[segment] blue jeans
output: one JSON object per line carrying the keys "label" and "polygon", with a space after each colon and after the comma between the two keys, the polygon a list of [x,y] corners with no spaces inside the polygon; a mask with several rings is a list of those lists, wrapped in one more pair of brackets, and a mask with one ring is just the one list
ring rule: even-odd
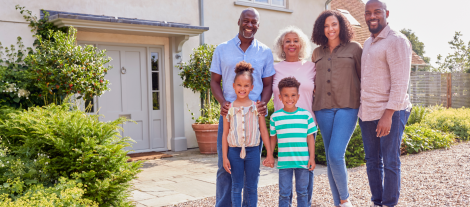
{"label": "blue jeans", "polygon": [[[217,176],[216,181],[216,207],[228,207],[232,206],[231,192],[232,190],[232,178],[230,174],[223,168],[222,142],[223,128],[223,117],[221,116],[219,120],[218,133],[217,142],[218,164]],[[246,202],[248,199],[245,192],[243,198],[243,206],[245,207],[249,205]],[[261,158],[261,151],[263,143],[261,139],[259,147],[259,155]],[[258,184],[260,169],[258,168],[257,177],[258,175],[258,180],[256,180],[256,184]]]}
{"label": "blue jeans", "polygon": [[395,111],[392,117],[392,123],[390,133],[386,136],[378,138],[377,136],[376,128],[379,120],[369,121],[363,121],[359,118],[359,124],[361,128],[364,147],[367,170],[367,174],[369,179],[369,184],[372,196],[371,199],[376,205],[382,205],[393,206],[397,205],[400,193],[401,172],[400,149],[403,132],[410,114],[411,113],[405,110]]}
{"label": "blue jeans", "polygon": [[340,205],[340,200],[345,200],[349,198],[348,183],[348,177],[345,159],[345,153],[350,139],[355,129],[357,119],[358,109],[344,108],[335,108],[331,109],[324,109],[314,112],[320,129],[324,144],[327,163],[327,173],[335,207]]}
{"label": "blue jeans", "polygon": [[259,174],[260,164],[260,150],[258,146],[254,147],[246,147],[246,156],[244,159],[240,158],[241,147],[229,147],[228,154],[228,158],[231,164],[232,180],[231,198],[233,207],[242,207],[242,189],[244,192],[244,206],[252,207],[256,207],[258,198],[257,190]]}
{"label": "blue jeans", "polygon": [[295,174],[295,181],[297,197],[297,206],[300,207],[312,206],[308,204],[309,200],[308,194],[309,178],[312,173],[308,169],[300,168],[289,168],[287,169],[279,169],[279,207],[292,207],[292,186],[293,184],[292,179]]}

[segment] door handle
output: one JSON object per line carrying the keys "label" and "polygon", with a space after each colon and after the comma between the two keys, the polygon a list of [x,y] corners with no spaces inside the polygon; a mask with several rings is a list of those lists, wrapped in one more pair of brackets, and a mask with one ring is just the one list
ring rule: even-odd
{"label": "door handle", "polygon": [[122,67],[121,69],[121,73],[124,74],[126,74],[127,71],[126,68]]}

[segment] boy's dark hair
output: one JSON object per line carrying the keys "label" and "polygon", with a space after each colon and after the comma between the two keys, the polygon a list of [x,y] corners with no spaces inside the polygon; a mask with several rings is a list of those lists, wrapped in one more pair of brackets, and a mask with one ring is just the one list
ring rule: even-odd
{"label": "boy's dark hair", "polygon": [[253,83],[253,76],[252,76],[254,69],[251,64],[244,61],[242,61],[236,64],[235,71],[236,75],[234,79],[234,81],[241,75],[245,75],[249,77],[251,79],[252,85]]}
{"label": "boy's dark hair", "polygon": [[300,84],[294,77],[286,77],[281,80],[278,85],[279,91],[280,92],[281,92],[283,88],[290,87],[295,87],[297,90],[298,92]]}

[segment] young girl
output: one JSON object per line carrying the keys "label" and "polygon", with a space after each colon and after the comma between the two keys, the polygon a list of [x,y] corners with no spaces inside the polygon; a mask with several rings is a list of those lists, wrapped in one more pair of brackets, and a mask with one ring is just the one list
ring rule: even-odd
{"label": "young girl", "polygon": [[237,64],[235,71],[236,75],[234,79],[233,87],[238,98],[231,104],[227,117],[223,119],[223,135],[222,139],[223,159],[223,165],[226,171],[231,174],[232,180],[232,206],[240,207],[242,203],[241,193],[243,188],[246,195],[248,206],[257,206],[257,190],[260,162],[260,134],[267,151],[267,158],[262,164],[273,168],[274,162],[273,153],[270,146],[269,135],[267,130],[264,116],[259,116],[255,102],[249,99],[249,94],[253,88],[253,78],[252,74],[254,70],[250,64],[243,61]]}

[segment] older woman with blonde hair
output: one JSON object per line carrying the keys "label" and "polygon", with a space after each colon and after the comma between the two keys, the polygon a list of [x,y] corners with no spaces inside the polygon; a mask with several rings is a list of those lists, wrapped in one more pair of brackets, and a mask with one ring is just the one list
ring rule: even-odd
{"label": "older woman with blonde hair", "polygon": [[[279,81],[286,77],[293,77],[301,84],[298,91],[299,97],[296,106],[309,111],[313,118],[315,119],[312,109],[315,71],[315,64],[308,60],[312,51],[308,36],[300,29],[293,26],[289,26],[281,31],[275,42],[274,49],[274,54],[281,62],[274,65],[276,73],[273,78],[274,107],[276,111],[285,108],[279,97],[280,92],[278,87]],[[292,202],[292,178],[295,173],[296,179],[296,186],[298,206],[311,206],[312,200],[313,182],[314,172],[303,169],[290,169],[280,169],[279,174],[279,184],[280,188],[279,197],[279,206],[291,206]],[[299,189],[306,189],[297,185],[308,184],[307,188],[307,192],[299,192]],[[276,146],[276,140],[271,140],[272,147]]]}

